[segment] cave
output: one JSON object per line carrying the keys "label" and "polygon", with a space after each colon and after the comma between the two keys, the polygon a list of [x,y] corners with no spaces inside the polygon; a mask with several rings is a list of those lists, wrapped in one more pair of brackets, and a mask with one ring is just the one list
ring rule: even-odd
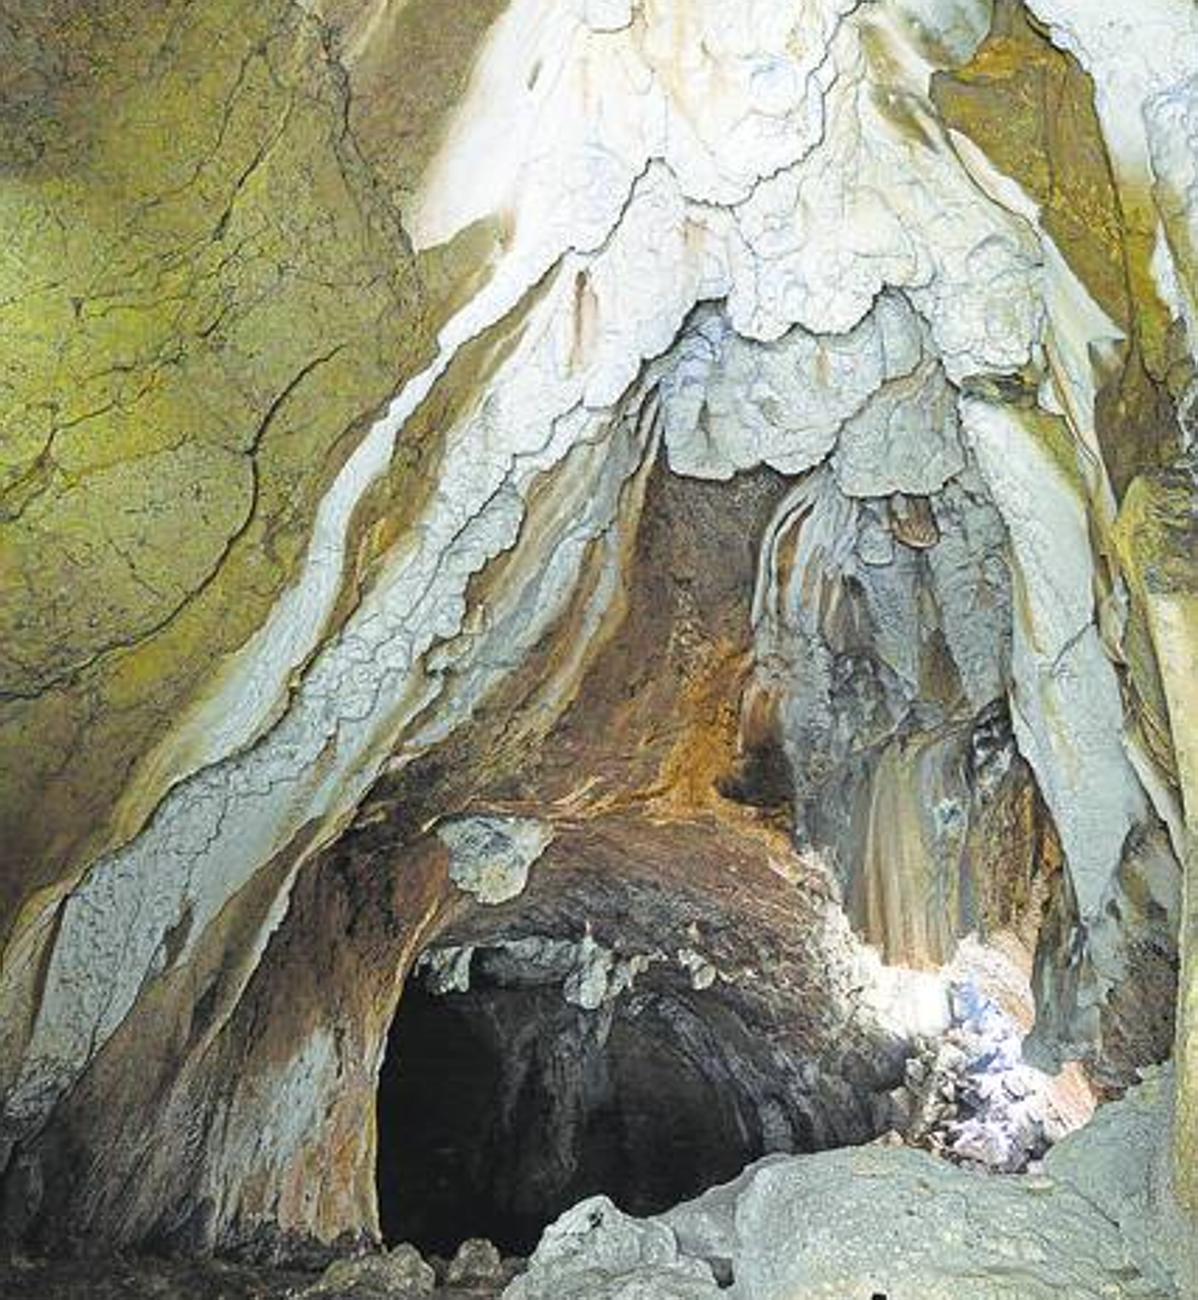
{"label": "cave", "polygon": [[409,1240],[427,1252],[448,1257],[468,1237],[487,1237],[509,1255],[529,1255],[545,1227],[578,1200],[603,1192],[630,1215],[653,1215],[730,1178],[769,1149],[803,1149],[791,1130],[764,1132],[757,1100],[746,1090],[744,1058],[753,1051],[744,1027],[730,1010],[694,993],[680,982],[654,990],[647,984],[614,1008],[588,1009],[566,1002],[557,987],[530,985],[509,968],[504,979],[487,973],[487,952],[481,951],[469,991],[435,994],[418,978],[407,985],[390,1031],[378,1094],[380,1224],[387,1241]]}
{"label": "cave", "polygon": [[[498,906],[462,900],[409,968],[386,1038],[375,1098],[377,1191],[382,1236],[447,1258],[462,1240],[482,1235],[513,1256],[525,1255],[563,1210],[600,1193],[629,1215],[653,1216],[737,1177],[745,1166],[769,1154],[808,1152],[869,1140],[900,1121],[894,1103],[916,1035],[939,1024],[940,1000],[933,995],[930,1018],[896,1016],[854,987],[855,951],[847,932],[816,942],[813,933],[827,905],[816,887],[799,889],[769,870],[766,860],[714,826],[650,834],[634,823],[555,842],[519,896]],[[488,853],[501,845],[501,818],[488,823]],[[776,978],[761,981],[754,972],[769,968]]]}
{"label": "cave", "polygon": [[688,1300],[959,1295],[1188,1300],[1198,1288],[1198,5],[1179,0],[325,0],[6,0],[0,28],[0,326],[6,366],[0,378],[0,1295],[88,1300],[131,1270],[129,1295],[370,1296],[476,1290],[506,1300],[582,1300],[633,1292]]}

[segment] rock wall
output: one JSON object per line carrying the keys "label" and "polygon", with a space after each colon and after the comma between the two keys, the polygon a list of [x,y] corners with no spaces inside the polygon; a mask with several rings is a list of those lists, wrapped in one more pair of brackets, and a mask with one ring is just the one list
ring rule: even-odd
{"label": "rock wall", "polygon": [[918,0],[600,0],[427,3],[166,3],[144,11],[93,0],[15,6],[0,92],[0,195],[12,234],[0,304],[7,339],[1,537],[0,1174],[10,1235],[281,1251],[376,1233],[373,1102],[382,1047],[407,971],[421,950],[512,890],[510,861],[463,862],[458,817],[520,818],[545,827],[544,846],[515,872],[549,889],[580,853],[596,900],[652,863],[683,892],[719,894],[741,871],[791,918],[811,971],[862,939],[905,966],[939,967],[964,933],[1012,928],[1037,949],[1037,1060],[1084,1057],[1099,1085],[1117,1090],[1170,1047],[1180,932],[1179,1191],[1193,1203],[1195,901],[1182,876],[1194,853],[1194,368],[1198,19],[1185,0],[1151,0],[1132,21],[1113,2]]}

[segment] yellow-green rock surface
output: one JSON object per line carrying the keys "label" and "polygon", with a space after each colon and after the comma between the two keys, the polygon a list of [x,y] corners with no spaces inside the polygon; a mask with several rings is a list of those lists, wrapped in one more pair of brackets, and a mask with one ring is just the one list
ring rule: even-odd
{"label": "yellow-green rock surface", "polygon": [[359,61],[380,63],[387,93],[353,97],[338,41],[354,36],[289,2],[25,6],[5,51],[19,75],[0,83],[5,138],[0,166],[0,818],[0,930],[9,930],[21,901],[104,842],[116,794],[135,779],[139,761],[203,691],[221,657],[243,644],[295,573],[310,531],[315,504],[370,418],[432,350],[435,301],[447,288],[443,270],[426,291],[389,190],[412,183],[435,143],[437,125],[462,79],[488,10],[470,5],[448,23],[420,5],[397,6],[385,32],[365,33]]}

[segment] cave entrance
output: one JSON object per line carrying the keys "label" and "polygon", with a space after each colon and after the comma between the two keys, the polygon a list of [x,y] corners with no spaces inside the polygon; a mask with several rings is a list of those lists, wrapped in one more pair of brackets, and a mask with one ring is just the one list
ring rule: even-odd
{"label": "cave entrance", "polygon": [[466,1237],[487,1236],[505,1253],[529,1254],[546,1225],[581,1198],[602,1192],[629,1214],[654,1214],[731,1177],[766,1151],[806,1146],[773,1100],[752,1084],[752,1035],[719,998],[695,993],[686,985],[649,977],[631,993],[589,1009],[568,1000],[544,960],[513,961],[509,952],[477,950],[468,990],[435,991],[435,980],[410,977],[390,1031],[378,1094],[378,1182],[381,1225],[387,1242],[410,1241],[427,1253],[448,1256]]}

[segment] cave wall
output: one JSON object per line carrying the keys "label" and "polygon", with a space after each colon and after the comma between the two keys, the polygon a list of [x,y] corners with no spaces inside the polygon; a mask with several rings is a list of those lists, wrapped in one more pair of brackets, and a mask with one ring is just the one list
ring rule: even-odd
{"label": "cave wall", "polygon": [[1193,433],[1198,19],[1182,0],[1155,0],[1134,20],[1082,0],[765,4],[516,0],[510,4],[164,4],[145,11],[63,0],[15,9],[0,90],[0,197],[15,235],[0,297],[8,348],[1,506],[0,1163],[8,1234],[279,1251],[375,1233],[373,1095],[384,1039],[410,963],[472,907],[437,820],[480,811],[537,818],[553,831],[530,893],[582,851],[595,881],[630,879],[647,864],[717,898],[733,863],[785,897],[786,925],[856,963],[861,939],[906,965],[937,967],[968,930],[1013,926],[1038,945],[1039,1059],[1082,1056],[1111,1088],[1167,1051],[1181,931],[1179,1188],[1196,1209],[1193,888],[1195,609]]}

